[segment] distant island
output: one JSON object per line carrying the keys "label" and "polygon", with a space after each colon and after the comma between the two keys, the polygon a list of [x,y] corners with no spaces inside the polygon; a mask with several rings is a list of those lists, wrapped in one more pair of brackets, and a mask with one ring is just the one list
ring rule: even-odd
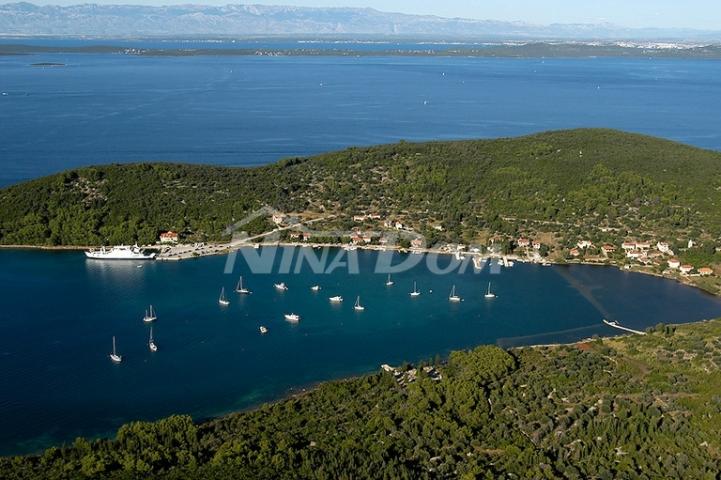
{"label": "distant island", "polygon": [[[313,48],[313,42],[292,47],[285,46],[276,48],[265,46],[256,48],[227,46],[220,48],[191,42],[187,48],[130,47],[109,45],[110,41],[85,40],[86,45],[66,46],[34,45],[23,44],[21,39],[17,39],[18,44],[0,44],[0,55],[29,55],[66,53],[81,54],[106,54],[153,57],[226,56],[298,56],[375,57],[379,56],[402,57],[467,57],[490,58],[583,58],[606,57],[655,58],[680,58],[721,59],[721,44],[634,42],[489,42],[481,45],[446,43],[442,42],[422,48],[423,41],[417,48],[403,47],[391,48],[380,42],[367,49],[355,49],[344,47],[341,41],[335,48]],[[230,42],[226,39],[220,43]]]}
{"label": "distant island", "polygon": [[351,471],[353,478],[529,478],[713,478],[721,468],[718,414],[721,391],[721,320],[680,326],[659,325],[648,329],[647,335],[581,342],[576,345],[522,348],[505,351],[491,345],[452,353],[445,363],[438,359],[414,365],[382,366],[378,373],[351,380],[329,382],[300,395],[244,413],[238,413],[195,425],[189,416],[176,416],[155,422],[133,422],[120,427],[114,439],[91,441],[80,438],[70,445],[49,449],[37,455],[0,458],[0,476],[9,480],[44,478],[231,478],[326,479],[345,478]]}
{"label": "distant island", "polygon": [[[162,232],[175,232],[180,243],[218,243],[217,253],[230,238],[227,228],[253,211],[268,207],[305,222],[312,221],[315,230],[356,232],[333,238],[304,237],[290,226],[281,231],[281,240],[339,245],[349,242],[379,246],[382,238],[365,232],[411,232],[423,236],[422,244],[414,245],[408,238],[399,240],[404,248],[451,245],[478,246],[479,251],[563,263],[580,262],[616,266],[677,279],[719,294],[721,286],[717,272],[721,266],[718,239],[721,232],[721,154],[654,138],[608,130],[555,131],[512,139],[397,144],[350,149],[309,158],[294,158],[258,168],[234,168],[160,163],[98,166],[73,170],[0,190],[0,245],[56,247],[124,244],[156,245]],[[243,228],[250,236],[274,229],[270,218],[259,218]]]}

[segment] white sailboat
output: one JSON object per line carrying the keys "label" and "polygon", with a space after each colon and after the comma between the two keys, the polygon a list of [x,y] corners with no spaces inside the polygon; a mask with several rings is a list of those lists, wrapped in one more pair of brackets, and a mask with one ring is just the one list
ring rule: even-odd
{"label": "white sailboat", "polygon": [[284,316],[285,320],[290,322],[293,323],[298,323],[300,320],[300,316],[296,314],[290,313],[292,314],[285,314]]}
{"label": "white sailboat", "polygon": [[414,282],[414,286],[413,290],[410,294],[411,297],[417,297],[421,295],[421,292],[417,289],[417,285],[415,281]]}
{"label": "white sailboat", "polygon": [[495,294],[491,292],[491,284],[489,281],[487,292],[484,297],[488,299],[492,299],[497,297],[496,296]]}
{"label": "white sailboat", "polygon": [[240,294],[244,294],[246,295],[252,293],[248,289],[243,286],[243,278],[244,277],[240,276],[239,281],[236,287],[235,291]]}
{"label": "white sailboat", "polygon": [[261,326],[260,325],[259,330],[261,334],[265,334],[268,333],[268,328],[264,326]]}
{"label": "white sailboat", "polygon": [[311,289],[313,292],[317,292],[320,291],[321,287],[319,285],[315,285],[311,287]]}
{"label": "white sailboat", "polygon": [[157,320],[157,315],[152,305],[150,305],[148,310],[145,311],[145,315],[144,316],[143,321],[147,323]]}
{"label": "white sailboat", "polygon": [[115,336],[112,337],[113,348],[112,353],[109,355],[111,360],[116,363],[118,363],[122,362],[122,356],[117,354]]}
{"label": "white sailboat", "polygon": [[330,297],[329,300],[332,303],[342,303],[343,301],[343,300],[342,296],[333,296],[335,297]]}
{"label": "white sailboat", "polygon": [[281,283],[274,284],[274,286],[277,290],[282,291],[287,291],[288,289],[287,285],[283,282],[279,282]]}
{"label": "white sailboat", "polygon": [[360,300],[360,296],[358,296],[355,303],[354,308],[354,310],[359,311],[364,311],[365,309],[365,307],[361,305]]}
{"label": "white sailboat", "polygon": [[385,284],[386,286],[390,286],[394,285],[394,283],[391,278],[391,276],[389,273],[387,280]]}
{"label": "white sailboat", "polygon": [[220,296],[218,300],[218,303],[222,306],[228,306],[230,303],[228,299],[226,298],[225,293],[224,286],[221,290]]}
{"label": "white sailboat", "polygon": [[449,296],[449,301],[454,302],[459,302],[462,300],[461,297],[456,294],[456,288],[454,284],[451,291],[451,292]]}
{"label": "white sailboat", "polygon": [[158,348],[155,342],[154,341],[153,334],[153,330],[151,326],[150,331],[148,346],[150,351],[153,352],[157,352]]}

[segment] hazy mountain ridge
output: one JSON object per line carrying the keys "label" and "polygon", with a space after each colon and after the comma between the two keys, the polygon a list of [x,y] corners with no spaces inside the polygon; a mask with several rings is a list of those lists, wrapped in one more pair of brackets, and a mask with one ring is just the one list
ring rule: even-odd
{"label": "hazy mountain ridge", "polygon": [[380,12],[369,8],[317,8],[236,4],[220,6],[186,5],[169,6],[103,5],[88,4],[69,6],[39,6],[26,2],[0,5],[0,35],[82,35],[105,36],[162,35],[285,35],[332,34],[411,35],[445,37],[479,37],[585,39],[667,39],[710,40],[721,39],[721,32],[714,32],[678,29],[631,29],[608,24],[569,24],[533,25],[521,22],[506,22]]}

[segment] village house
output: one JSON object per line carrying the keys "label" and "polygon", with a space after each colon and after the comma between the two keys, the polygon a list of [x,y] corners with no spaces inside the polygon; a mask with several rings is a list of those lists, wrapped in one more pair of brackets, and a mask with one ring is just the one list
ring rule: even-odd
{"label": "village house", "polygon": [[276,213],[272,215],[272,220],[276,225],[280,225],[285,219],[285,215],[278,213]]}
{"label": "village house", "polygon": [[292,231],[294,232],[290,232],[289,236],[291,240],[296,240],[300,239],[301,235],[301,233],[296,231]]}
{"label": "village house", "polygon": [[542,245],[540,242],[536,241],[535,241],[532,243],[533,249],[537,250],[540,250]]}
{"label": "village house", "polygon": [[367,219],[366,215],[356,215],[354,216],[353,217],[353,221],[358,222],[363,222]]}
{"label": "village house", "polygon": [[594,245],[593,244],[590,240],[582,240],[577,243],[577,247],[580,249],[585,249],[590,248]]}
{"label": "village house", "polygon": [[636,247],[636,243],[632,242],[625,242],[623,243],[622,244],[622,249],[625,251],[632,251],[637,249]]}
{"label": "village house", "polygon": [[352,234],[351,238],[351,242],[356,245],[362,242],[363,240],[362,236],[358,233],[356,232]]}
{"label": "village house", "polygon": [[668,243],[664,242],[658,242],[656,246],[659,251],[663,253],[671,253],[670,245]]}
{"label": "village house", "polygon": [[303,232],[302,234],[302,238],[304,242],[306,242],[310,241],[311,237],[311,234],[308,232]]}
{"label": "village house", "polygon": [[377,220],[381,219],[381,215],[380,214],[374,213],[375,214],[371,214],[367,215],[367,218],[373,220]]}
{"label": "village house", "polygon": [[698,269],[698,273],[702,276],[709,276],[713,274],[714,273],[713,269],[712,269],[708,267],[703,267]]}
{"label": "village house", "polygon": [[424,242],[422,238],[415,238],[411,240],[411,247],[417,249],[423,248],[424,246]]}
{"label": "village house", "polygon": [[363,239],[364,243],[368,244],[371,243],[373,238],[371,233],[368,232],[363,234]]}
{"label": "village house", "polygon": [[531,243],[531,241],[527,238],[522,238],[524,237],[517,239],[517,243],[518,247],[525,248],[529,247]]}
{"label": "village house", "polygon": [[444,231],[444,229],[442,225],[436,225],[432,227],[434,228],[433,229],[440,232]]}
{"label": "village house", "polygon": [[693,271],[694,267],[691,265],[685,264],[680,266],[680,272],[685,275],[689,274]]}
{"label": "village house", "polygon": [[176,232],[172,231],[168,231],[160,234],[159,238],[161,243],[165,244],[170,243],[177,243],[179,240],[179,234]]}
{"label": "village house", "polygon": [[607,256],[616,252],[616,247],[610,244],[604,244],[601,248],[602,252]]}
{"label": "village house", "polygon": [[650,249],[652,247],[651,246],[650,242],[637,242],[636,244],[636,248],[639,250],[645,251]]}
{"label": "village house", "polygon": [[577,248],[572,248],[570,251],[570,255],[573,257],[578,257],[581,255],[581,251]]}
{"label": "village house", "polygon": [[643,252],[639,250],[634,250],[630,251],[626,251],[626,257],[630,259],[639,259],[645,256],[644,252]]}
{"label": "village house", "polygon": [[393,226],[393,221],[391,220],[385,219],[383,225],[385,228],[392,228]]}
{"label": "village house", "polygon": [[674,269],[679,269],[681,264],[679,260],[675,258],[672,258],[667,261],[669,268]]}
{"label": "village house", "polygon": [[394,225],[397,230],[401,230],[404,229],[404,225],[400,222],[399,221],[395,222],[395,225]]}

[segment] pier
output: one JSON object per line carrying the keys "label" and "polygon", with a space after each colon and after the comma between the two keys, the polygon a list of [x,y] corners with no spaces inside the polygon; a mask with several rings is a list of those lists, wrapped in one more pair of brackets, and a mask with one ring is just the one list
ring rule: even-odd
{"label": "pier", "polygon": [[616,321],[609,321],[605,319],[603,319],[603,323],[613,328],[614,328],[635,334],[642,335],[646,335],[646,333],[641,331],[636,330],[620,325],[620,323]]}

